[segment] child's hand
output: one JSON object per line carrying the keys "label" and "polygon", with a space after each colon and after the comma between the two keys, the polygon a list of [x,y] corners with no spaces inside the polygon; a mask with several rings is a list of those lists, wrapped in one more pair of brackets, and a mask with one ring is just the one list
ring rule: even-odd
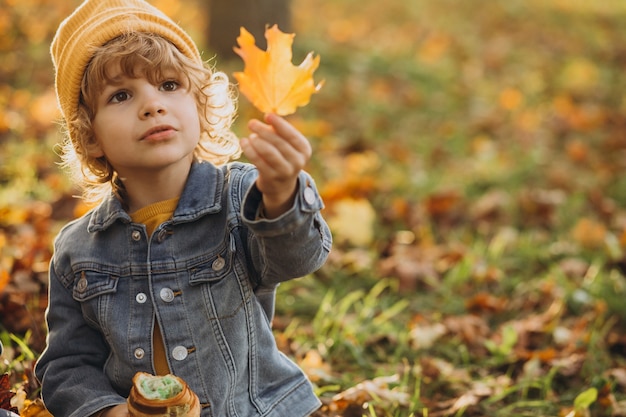
{"label": "child's hand", "polygon": [[101,417],[127,417],[129,416],[128,409],[126,404],[121,404],[116,406],[115,406],[104,411],[100,416]]}
{"label": "child's hand", "polygon": [[256,185],[263,195],[264,215],[269,218],[278,217],[292,206],[295,195],[298,175],[310,159],[312,152],[310,143],[299,131],[283,118],[273,114],[266,114],[264,123],[258,120],[251,120],[248,125],[252,133],[248,138],[242,138],[241,143],[242,149],[247,158],[257,167],[259,174]]}

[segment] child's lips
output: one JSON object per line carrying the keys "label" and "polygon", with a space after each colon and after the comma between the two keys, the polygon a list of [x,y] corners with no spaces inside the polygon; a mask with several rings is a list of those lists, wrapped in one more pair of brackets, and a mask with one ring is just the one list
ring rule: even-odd
{"label": "child's lips", "polygon": [[158,141],[168,139],[174,134],[175,130],[172,126],[166,125],[157,126],[152,128],[148,130],[141,136],[140,141]]}

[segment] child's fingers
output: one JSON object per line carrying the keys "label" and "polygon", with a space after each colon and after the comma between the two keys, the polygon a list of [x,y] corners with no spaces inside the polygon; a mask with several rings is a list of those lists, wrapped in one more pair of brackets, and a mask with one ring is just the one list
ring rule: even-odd
{"label": "child's fingers", "polygon": [[268,132],[266,131],[261,134],[252,132],[250,137],[258,151],[264,158],[269,158],[273,159],[278,158],[282,158],[295,163],[300,163],[301,160],[308,157],[301,151],[295,147],[288,141],[276,134],[273,129]]}
{"label": "child's fingers", "polygon": [[283,118],[274,114],[268,114],[264,117],[267,124],[256,120],[250,121],[249,126],[250,130],[271,141],[277,147],[282,150],[281,142],[287,143],[297,151],[305,155],[306,159],[310,158],[312,152],[310,144],[306,137],[300,133],[297,129]]}
{"label": "child's fingers", "polygon": [[259,176],[256,182],[259,189],[264,195],[271,194],[281,193],[290,188],[295,180],[300,169],[289,161],[283,158],[275,148],[266,144],[263,140],[253,133],[249,138],[242,138],[241,142],[242,150],[249,161],[257,167]]}
{"label": "child's fingers", "polygon": [[281,145],[285,149],[280,149],[271,142],[264,138],[253,133],[250,137],[242,140],[241,145],[245,155],[260,171],[272,176],[286,176],[293,175],[301,170],[306,162],[303,156],[289,146]]}
{"label": "child's fingers", "polygon": [[257,134],[252,134],[247,138],[242,138],[240,143],[244,154],[250,162],[257,166],[260,170],[264,171],[271,166],[267,160],[272,158],[268,158],[268,154],[270,151],[268,146],[261,143]]}

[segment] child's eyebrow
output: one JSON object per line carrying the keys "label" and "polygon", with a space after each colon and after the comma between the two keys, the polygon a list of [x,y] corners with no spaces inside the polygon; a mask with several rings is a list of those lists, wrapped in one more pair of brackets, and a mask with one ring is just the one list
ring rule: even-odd
{"label": "child's eyebrow", "polygon": [[115,76],[111,77],[110,76],[106,77],[103,84],[106,86],[118,86],[123,84],[125,77],[121,74],[116,74]]}

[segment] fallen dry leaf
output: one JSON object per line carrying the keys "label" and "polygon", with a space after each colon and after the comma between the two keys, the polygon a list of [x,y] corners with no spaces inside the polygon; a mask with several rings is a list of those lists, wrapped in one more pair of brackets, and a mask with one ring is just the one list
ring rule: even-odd
{"label": "fallen dry leaf", "polygon": [[364,198],[346,198],[334,204],[334,213],[328,216],[328,223],[332,230],[336,241],[350,244],[359,247],[365,247],[370,244],[374,239],[374,226],[376,217],[376,213],[370,201]]}
{"label": "fallen dry leaf", "polygon": [[46,409],[41,399],[36,399],[35,401],[29,402],[21,412],[19,417],[53,417],[51,413]]}
{"label": "fallen dry leaf", "polygon": [[332,378],[330,374],[331,372],[331,365],[325,362],[321,354],[317,350],[313,349],[308,351],[302,360],[299,364],[303,370],[312,382],[317,383],[323,380],[329,380]]}
{"label": "fallen dry leaf", "polygon": [[11,389],[9,378],[9,374],[3,374],[0,378],[0,409],[10,410],[13,411],[17,411],[11,404],[11,399],[15,394]]}
{"label": "fallen dry leaf", "polygon": [[595,248],[601,248],[605,241],[607,234],[607,228],[601,223],[589,218],[580,218],[572,230],[572,237],[574,241],[586,248],[592,249]]}
{"label": "fallen dry leaf", "polygon": [[440,323],[435,323],[431,324],[427,323],[418,325],[411,329],[409,334],[411,346],[417,349],[430,349],[447,331],[446,327]]}
{"label": "fallen dry leaf", "polygon": [[267,41],[267,51],[260,50],[255,44],[255,37],[242,27],[237,42],[239,46],[233,49],[244,61],[244,71],[233,74],[238,82],[241,93],[248,98],[257,109],[265,113],[271,112],[284,116],[294,113],[297,107],[303,106],[309,103],[311,95],[319,91],[324,82],[315,85],[313,78],[313,73],[319,65],[320,59],[319,55],[314,58],[312,53],[308,54],[301,64],[297,67],[292,64],[292,45],[295,34],[288,34],[280,31],[276,25],[266,29],[265,34]]}
{"label": "fallen dry leaf", "polygon": [[341,411],[351,404],[364,404],[375,399],[389,406],[407,405],[410,401],[410,397],[408,393],[402,391],[401,387],[391,388],[390,385],[394,385],[400,383],[400,377],[396,373],[395,375],[379,377],[370,380],[366,380],[334,396],[329,407],[331,411]]}

